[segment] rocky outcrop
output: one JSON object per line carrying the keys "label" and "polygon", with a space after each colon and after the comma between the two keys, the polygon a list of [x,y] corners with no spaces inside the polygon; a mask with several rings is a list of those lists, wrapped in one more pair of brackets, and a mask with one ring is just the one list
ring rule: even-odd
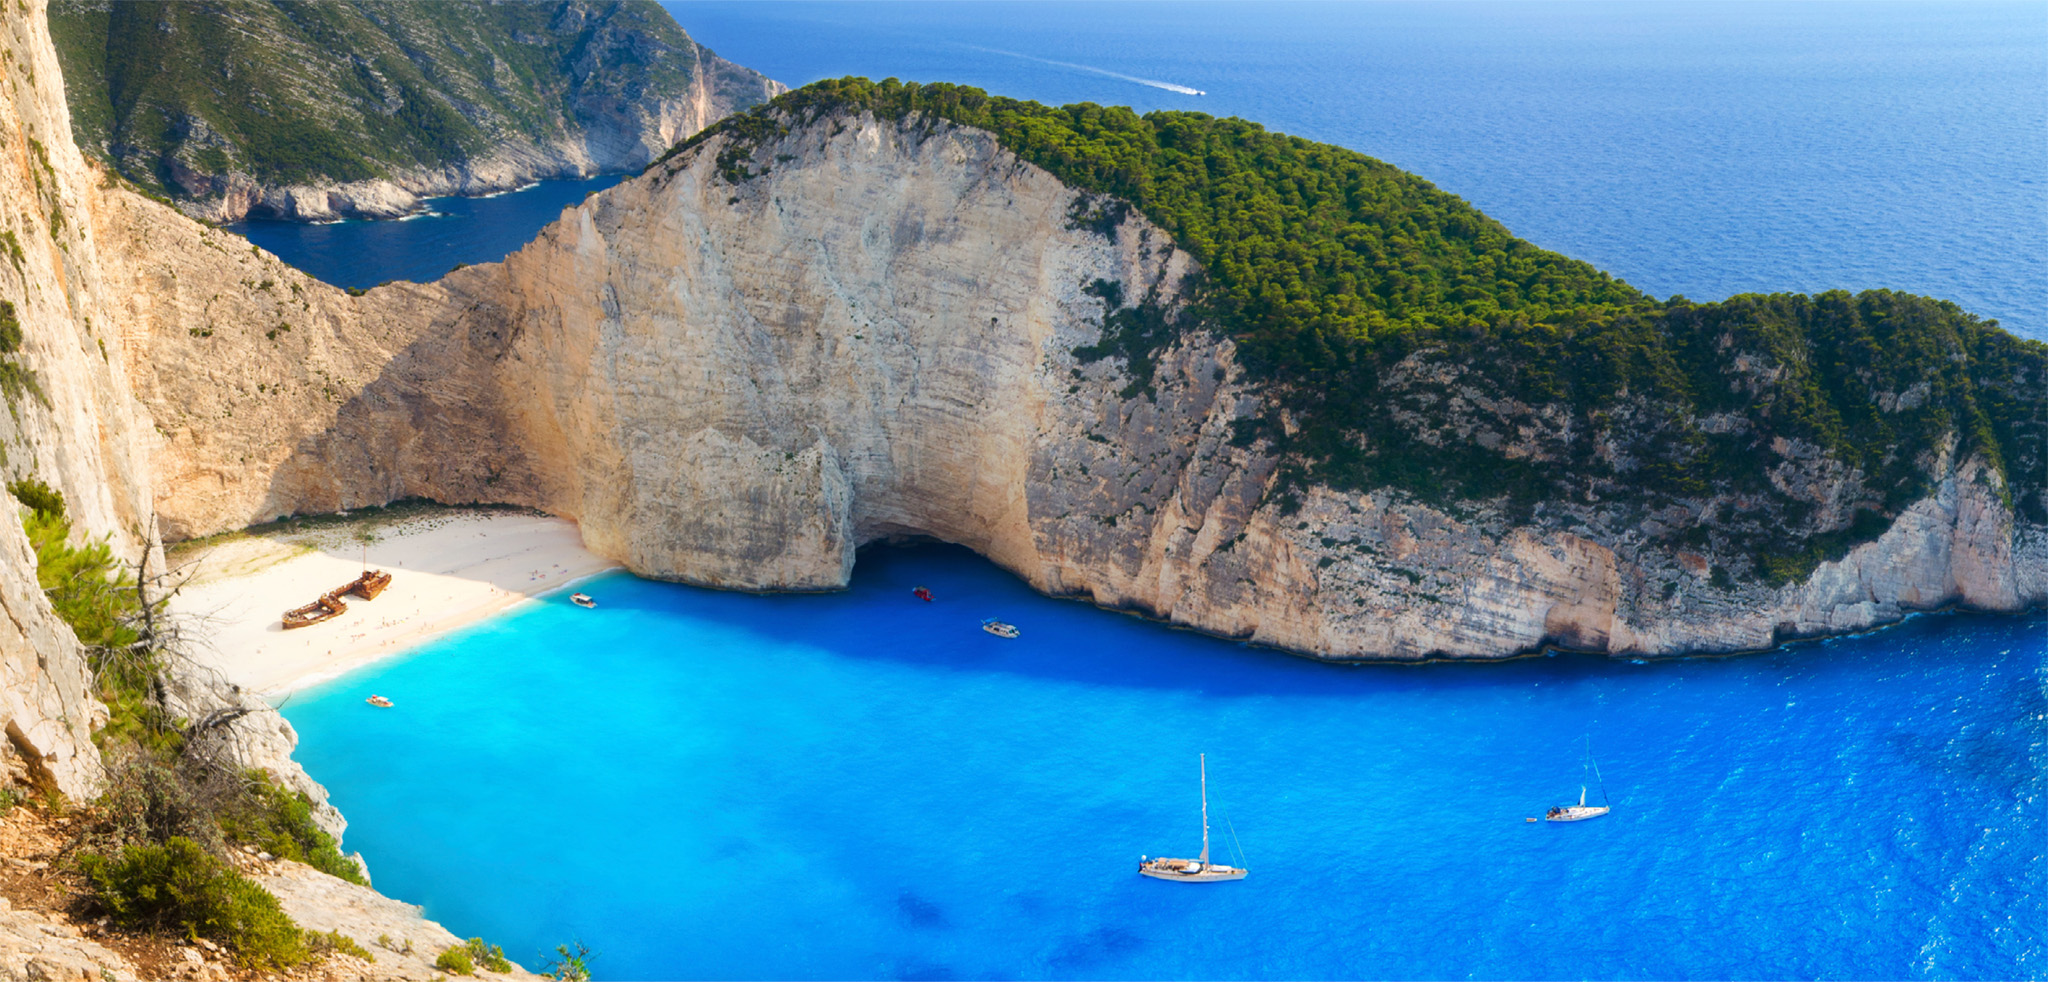
{"label": "rocky outcrop", "polygon": [[145,976],[123,955],[95,941],[81,936],[79,929],[35,911],[14,909],[4,898],[0,898],[0,980],[82,980],[86,982],[128,982]]}
{"label": "rocky outcrop", "polygon": [[[425,918],[420,907],[388,898],[372,889],[343,881],[300,863],[280,860],[246,864],[243,870],[278,899],[285,912],[306,929],[323,933],[336,932],[357,941],[374,958],[373,962],[336,954],[324,975],[331,978],[409,980],[447,979],[449,973],[435,966],[436,959],[449,948],[462,945],[464,941],[437,922]],[[534,975],[514,964],[510,973],[495,973],[479,967],[475,976],[480,979],[535,979]]]}
{"label": "rocky outcrop", "polygon": [[133,181],[175,198],[188,215],[228,223],[250,215],[305,221],[395,217],[420,212],[423,197],[500,193],[542,178],[581,177],[640,168],[677,141],[734,112],[783,92],[782,85],[725,60],[693,40],[652,0],[586,0],[509,4],[454,2],[427,5],[340,0],[282,3],[246,0],[200,5],[154,0],[57,0],[52,10],[79,143]]}
{"label": "rocky outcrop", "polygon": [[[189,535],[288,513],[330,511],[406,497],[523,503],[578,519],[589,547],[646,575],[742,589],[830,589],[845,583],[860,544],[919,534],[971,546],[1045,591],[1326,658],[1499,658],[1551,645],[1630,656],[1755,649],[1785,638],[1859,630],[1944,604],[2010,610],[2048,599],[2048,534],[2013,517],[1996,472],[1977,459],[1942,461],[1936,493],[1901,513],[1889,532],[1786,587],[1725,576],[1726,559],[1645,534],[1630,511],[1567,503],[1531,521],[1479,504],[1447,511],[1398,492],[1275,494],[1279,461],[1236,425],[1264,411],[1227,340],[1192,332],[1139,373],[1122,358],[1087,360],[1113,300],[1173,312],[1196,263],[1136,214],[1103,231],[1098,203],[1003,151],[988,134],[943,123],[823,118],[750,150],[752,179],[720,177],[723,135],[583,204],[506,262],[347,298],[252,251],[177,249],[193,233],[145,203],[124,202],[143,238],[135,269],[197,255],[205,272],[160,273],[128,321],[147,333],[131,369],[166,438],[156,457],[166,527]],[[1802,495],[1829,501],[1853,475],[1817,463],[1786,471]],[[187,323],[215,311],[216,334],[194,338]],[[268,280],[275,286],[238,296],[220,285]]]}

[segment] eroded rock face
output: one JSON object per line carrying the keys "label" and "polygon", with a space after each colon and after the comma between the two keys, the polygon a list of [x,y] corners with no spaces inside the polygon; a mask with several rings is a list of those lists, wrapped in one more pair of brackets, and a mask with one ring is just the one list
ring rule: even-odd
{"label": "eroded rock face", "polygon": [[[61,81],[39,3],[0,8],[0,30],[10,57],[0,61],[0,255],[0,299],[10,304],[23,334],[19,349],[0,354],[27,383],[3,392],[8,412],[0,416],[0,473],[8,482],[34,477],[64,494],[75,545],[104,538],[120,560],[163,572],[150,448],[162,439],[131,388],[128,365],[146,356],[135,312],[156,295],[128,259],[140,243],[127,208],[142,205],[171,219],[183,236],[164,244],[173,251],[167,265],[150,269],[153,276],[196,278],[190,256],[215,234],[139,197],[110,189],[100,173],[82,159],[70,139]],[[9,497],[0,499],[0,719],[21,734],[3,751],[34,757],[64,793],[78,798],[96,795],[104,769],[89,734],[106,720],[106,709],[93,697],[88,662],[72,630],[57,615],[37,582],[35,558],[22,527],[22,509]],[[296,737],[275,711],[251,699],[228,734],[249,763],[314,796],[322,823],[338,834],[342,826],[320,787],[288,758]],[[176,680],[181,714],[194,720],[218,708],[243,706],[243,694],[197,677]],[[196,339],[215,320],[203,309],[179,325]]]}
{"label": "eroded rock face", "polygon": [[[262,254],[190,250],[211,273],[162,274],[145,358],[130,364],[167,440],[157,457],[166,525],[189,535],[276,516],[419,497],[528,504],[579,520],[589,547],[646,575],[742,589],[829,589],[845,584],[858,546],[894,535],[923,534],[973,547],[1048,593],[1087,598],[1214,633],[1335,658],[1501,657],[1550,645],[1628,655],[1757,649],[1787,637],[1857,630],[1946,603],[2009,610],[2048,599],[2048,537],[2002,504],[1997,473],[1976,460],[1942,462],[1946,479],[1883,537],[1785,588],[1715,576],[1716,558],[1643,533],[1625,511],[1577,505],[1518,522],[1482,506],[1453,515],[1394,492],[1275,494],[1277,463],[1260,442],[1237,446],[1233,423],[1261,412],[1226,340],[1192,331],[1137,376],[1121,357],[1082,358],[1101,339],[1108,296],[1175,314],[1195,262],[1136,214],[1109,229],[1075,219],[1098,205],[969,128],[860,119],[820,120],[752,150],[753,177],[735,184],[717,173],[722,137],[576,207],[506,262],[351,298],[303,279]],[[1789,448],[1783,475],[1800,495],[1825,504],[1854,476]],[[166,215],[137,214],[159,258],[187,231]],[[199,310],[228,310],[229,344],[183,328]],[[235,295],[204,285],[261,278],[291,285]],[[258,329],[276,315],[295,325],[276,335]]]}
{"label": "eroded rock face", "polygon": [[4,898],[0,898],[0,979],[39,982],[61,980],[128,982],[143,977],[133,964],[119,953],[95,941],[82,937],[79,929],[34,911],[13,909]]}
{"label": "eroded rock face", "polygon": [[[14,6],[0,13],[0,34],[9,57],[0,60],[0,295],[21,329],[19,347],[0,353],[0,372],[16,381],[0,385],[8,411],[0,417],[0,473],[8,482],[34,477],[63,493],[77,544],[106,535],[119,555],[133,561],[149,552],[150,490],[136,407],[113,354],[119,352],[98,259],[98,235],[89,208],[96,193],[69,138],[66,109],[40,8]],[[106,712],[90,695],[87,664],[77,639],[56,614],[36,581],[36,563],[13,497],[0,498],[0,710],[21,734],[9,751],[34,759],[66,794],[90,793],[97,785],[101,769],[88,733]]]}

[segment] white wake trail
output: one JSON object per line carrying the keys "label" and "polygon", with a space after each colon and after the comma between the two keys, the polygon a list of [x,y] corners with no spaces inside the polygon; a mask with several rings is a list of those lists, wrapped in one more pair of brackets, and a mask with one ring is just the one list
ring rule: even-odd
{"label": "white wake trail", "polygon": [[1134,76],[1092,66],[1042,58],[1016,52],[970,45],[962,45],[971,49],[1104,76],[1120,80],[1157,88],[1179,94],[1194,96],[1205,96],[1205,91],[1180,84]]}

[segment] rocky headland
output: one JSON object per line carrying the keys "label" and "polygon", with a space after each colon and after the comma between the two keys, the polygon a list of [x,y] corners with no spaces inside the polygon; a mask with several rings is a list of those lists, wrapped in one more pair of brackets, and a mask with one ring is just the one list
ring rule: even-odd
{"label": "rocky headland", "polygon": [[78,142],[126,178],[170,198],[191,216],[225,224],[250,215],[300,221],[398,217],[422,211],[424,197],[501,193],[540,180],[633,170],[716,119],[774,97],[783,86],[720,57],[691,38],[654,2],[456,3],[410,4],[329,0],[192,4],[154,0],[56,0],[50,10]]}

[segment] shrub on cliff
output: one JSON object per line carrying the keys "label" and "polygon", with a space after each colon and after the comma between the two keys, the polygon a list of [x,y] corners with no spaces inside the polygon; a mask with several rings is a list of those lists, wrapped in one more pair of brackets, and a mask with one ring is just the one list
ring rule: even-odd
{"label": "shrub on cliff", "polygon": [[475,967],[467,947],[462,945],[449,947],[438,955],[435,962],[435,967],[455,975],[469,976],[475,974]]}
{"label": "shrub on cliff", "polygon": [[220,831],[230,840],[250,843],[281,858],[301,862],[339,878],[362,885],[368,885],[358,864],[341,853],[333,838],[317,826],[312,817],[312,802],[306,795],[279,786],[262,770],[248,771],[245,793],[222,809],[219,820]]}
{"label": "shrub on cliff", "polygon": [[504,955],[501,946],[486,944],[481,937],[472,937],[465,944],[471,960],[489,971],[497,973],[509,973],[512,969],[512,965]]}
{"label": "shrub on cliff", "polygon": [[566,944],[556,946],[556,957],[549,959],[541,974],[545,978],[553,979],[557,982],[589,982],[591,977],[589,963],[596,955],[592,950],[579,940],[570,945]]}
{"label": "shrub on cliff", "polygon": [[38,582],[57,612],[85,647],[96,685],[95,695],[110,708],[109,724],[94,736],[101,744],[130,743],[171,751],[179,739],[153,689],[162,670],[162,653],[141,627],[149,615],[161,615],[162,600],[150,601],[148,611],[134,575],[114,556],[108,535],[80,546],[71,544],[72,523],[66,518],[62,495],[38,481],[9,485],[16,498],[33,509],[22,524],[36,556]]}
{"label": "shrub on cliff", "polygon": [[61,493],[39,479],[32,476],[12,482],[7,485],[8,492],[22,505],[34,512],[44,513],[62,519],[66,513],[66,504]]}
{"label": "shrub on cliff", "polygon": [[87,853],[77,863],[91,889],[91,902],[124,927],[155,932],[175,932],[191,939],[208,938],[228,947],[242,966],[253,971],[282,971],[307,960],[308,952],[304,937],[272,895],[188,838],[174,837],[160,845],[127,846],[115,859]]}
{"label": "shrub on cliff", "polygon": [[19,349],[23,341],[24,337],[15,306],[11,301],[0,300],[0,355],[11,354]]}

